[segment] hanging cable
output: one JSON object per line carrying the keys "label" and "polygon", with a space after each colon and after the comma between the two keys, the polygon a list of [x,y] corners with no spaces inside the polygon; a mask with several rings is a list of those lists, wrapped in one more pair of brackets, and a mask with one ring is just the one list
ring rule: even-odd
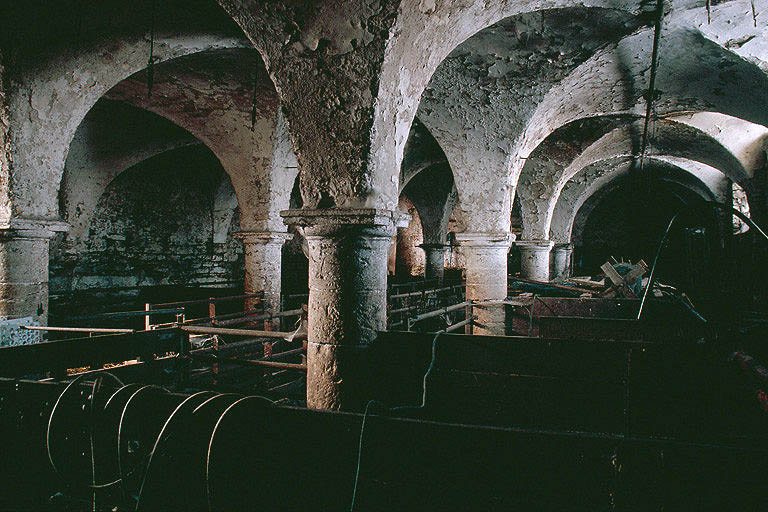
{"label": "hanging cable", "polygon": [[[686,205],[678,210],[669,222],[660,240],[654,259],[649,276],[648,283],[644,290],[636,318],[640,320],[649,291],[652,287],[656,269],[663,247],[667,239],[673,225],[679,217],[688,206]],[[707,201],[705,200],[700,203],[711,207],[723,210],[737,216],[741,219],[768,242],[768,235],[758,225],[742,212],[731,206],[713,201]]]}
{"label": "hanging cable", "polygon": [[150,23],[150,44],[149,55],[147,63],[147,96],[151,97],[152,90],[154,82],[154,61],[155,63],[154,50],[155,22],[156,0],[152,0],[151,4]]}
{"label": "hanging cable", "polygon": [[[367,404],[364,412],[359,439],[357,462],[352,496],[350,508],[350,512],[354,512],[360,472],[363,447],[363,442],[366,423],[370,408],[374,404],[382,404],[376,400],[370,400]],[[426,405],[427,387],[427,380],[434,369],[436,358],[436,349],[438,338],[444,333],[438,332],[434,338],[432,344],[432,350],[430,363],[423,378],[422,403],[418,406],[399,406],[388,409],[389,413],[396,411],[409,409],[413,410],[424,409]]]}
{"label": "hanging cable", "polygon": [[653,103],[656,99],[657,93],[655,89],[655,83],[657,70],[659,46],[661,31],[661,24],[663,13],[663,0],[657,0],[656,15],[654,26],[654,34],[652,51],[649,83],[649,87],[645,94],[647,105],[640,154],[640,170],[644,169],[644,158],[648,143],[649,127],[653,109]]}

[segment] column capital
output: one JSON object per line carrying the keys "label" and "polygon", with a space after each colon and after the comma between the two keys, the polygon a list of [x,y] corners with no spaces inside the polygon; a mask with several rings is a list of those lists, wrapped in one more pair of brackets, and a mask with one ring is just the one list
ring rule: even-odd
{"label": "column capital", "polygon": [[549,240],[519,240],[514,243],[522,250],[526,250],[532,252],[548,252],[554,247],[555,243]]}
{"label": "column capital", "polygon": [[553,250],[565,250],[563,251],[573,250],[573,243],[569,242],[555,242],[553,246]]}
{"label": "column capital", "polygon": [[394,222],[396,228],[407,228],[412,220],[412,216],[406,212],[398,211],[394,212]]}
{"label": "column capital", "polygon": [[71,229],[71,225],[58,219],[32,218],[22,218],[17,217],[13,218],[0,220],[0,240],[25,239],[29,240],[36,239],[50,239],[58,232],[66,232]]}
{"label": "column capital", "polygon": [[460,246],[469,247],[505,247],[508,249],[514,241],[516,237],[513,233],[505,232],[461,232],[456,234],[456,239]]}
{"label": "column capital", "polygon": [[235,232],[233,236],[241,240],[245,244],[267,245],[268,244],[283,244],[295,236],[291,233],[285,232],[271,232],[267,231],[263,232],[250,231]]}
{"label": "column capital", "polygon": [[368,208],[332,208],[328,209],[307,209],[287,210],[280,212],[286,224],[296,225],[303,228],[307,238],[314,237],[327,237],[340,236],[354,229],[358,234],[374,237],[383,237],[390,238],[395,235],[396,212],[391,210]]}

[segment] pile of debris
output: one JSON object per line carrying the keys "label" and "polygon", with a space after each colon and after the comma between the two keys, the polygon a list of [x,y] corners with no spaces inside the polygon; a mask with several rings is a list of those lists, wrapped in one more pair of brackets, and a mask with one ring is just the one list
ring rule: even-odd
{"label": "pile of debris", "polygon": [[[519,293],[531,293],[558,296],[610,298],[641,298],[648,284],[649,279],[647,275],[650,269],[643,259],[634,264],[626,261],[619,261],[612,257],[601,266],[602,274],[595,276],[578,276],[569,278],[556,282],[546,282],[532,280],[516,276],[510,280],[510,291],[513,296]],[[649,296],[660,298],[667,296],[673,296],[681,298],[690,303],[686,295],[673,287],[654,280],[653,287],[649,292]]]}

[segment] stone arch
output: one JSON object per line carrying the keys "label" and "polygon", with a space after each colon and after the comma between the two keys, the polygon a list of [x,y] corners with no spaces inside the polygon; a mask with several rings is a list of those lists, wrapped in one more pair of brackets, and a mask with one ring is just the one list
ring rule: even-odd
{"label": "stone arch", "polygon": [[[142,35],[127,36],[118,44],[108,40],[95,42],[89,51],[67,52],[46,58],[21,70],[8,99],[11,127],[11,153],[14,166],[6,192],[9,196],[0,215],[5,218],[17,217],[55,218],[58,209],[56,199],[70,145],[78,127],[87,113],[106,92],[121,81],[147,66],[147,43]],[[203,51],[220,48],[247,48],[251,45],[241,37],[206,33],[188,34],[167,34],[160,30],[155,39],[155,58],[158,63]]]}
{"label": "stone arch", "polygon": [[93,213],[100,198],[110,183],[122,172],[140,162],[156,155],[182,147],[201,143],[188,132],[148,111],[102,99],[91,109],[77,129],[67,157],[59,195],[61,218],[73,227],[67,235],[69,243],[75,246],[81,245],[87,235]]}
{"label": "stone arch", "polygon": [[[661,40],[662,56],[659,62],[657,89],[663,91],[661,98],[654,104],[656,113],[661,116],[680,111],[715,112],[768,127],[768,77],[758,66],[745,60],[694,30],[668,23],[664,27]],[[524,131],[516,141],[508,163],[512,176],[518,176],[530,155],[554,130],[578,119],[610,114],[627,114],[642,115],[646,105],[641,95],[647,87],[646,71],[649,67],[652,30],[642,30],[597,53],[592,58],[582,64],[548,93],[528,120]]]}
{"label": "stone arch", "polygon": [[[621,156],[596,162],[582,169],[570,179],[560,194],[555,208],[549,233],[549,239],[556,243],[571,243],[573,224],[578,212],[594,196],[617,180],[632,174],[635,163],[631,157]],[[652,156],[648,158],[650,178],[672,180],[694,191],[703,198],[710,200],[721,199],[724,193],[722,187],[727,181],[723,173],[709,166],[695,161]]]}
{"label": "stone arch", "polygon": [[[431,2],[411,2],[404,4],[392,30],[399,35],[388,47],[382,67],[381,88],[386,95],[377,102],[374,124],[373,163],[385,163],[389,158],[399,165],[402,161],[410,126],[416,116],[423,93],[438,68],[457,47],[481,31],[513,16],[545,9],[555,10],[573,7],[597,8],[622,10],[632,15],[639,14],[641,8],[632,5],[624,9],[609,1],[593,0],[576,4],[570,1],[541,2],[537,0],[519,2],[503,0],[491,3]],[[388,148],[390,140],[395,142],[394,148]]]}
{"label": "stone arch", "polygon": [[[447,156],[455,175],[460,196],[459,209],[465,204],[483,212],[464,212],[470,231],[508,231],[513,181],[506,171],[512,143],[524,126],[526,118],[550,88],[599,48],[631,32],[640,22],[627,12],[615,9],[591,7],[563,7],[530,12],[510,17],[477,33],[457,47],[436,70],[421,100],[419,116],[437,139]],[[580,45],[568,44],[578,37]]]}
{"label": "stone arch", "polygon": [[[599,138],[588,138],[586,147],[582,147],[582,141],[577,137],[569,143],[576,149],[565,153],[565,158],[560,160],[550,154],[552,149],[564,144],[568,130],[557,131],[532,153],[521,173],[517,191],[523,208],[523,239],[544,240],[549,232],[552,216],[561,190],[572,176],[585,167],[609,157],[625,156],[637,159],[639,141],[637,136],[642,127],[639,122],[630,123],[625,122]],[[648,155],[669,155],[698,161],[718,169],[735,181],[749,185],[749,176],[742,162],[718,141],[706,133],[687,124],[662,119],[656,122],[656,129],[648,150]]]}
{"label": "stone arch", "polygon": [[[279,104],[273,85],[264,72],[257,71],[263,66],[254,49],[224,49],[197,53],[156,65],[154,73],[154,97],[146,97],[144,72],[140,72],[119,83],[108,92],[107,98],[127,102],[165,117],[188,131],[208,146],[219,159],[230,177],[240,205],[242,228],[249,231],[283,231],[283,226],[279,214],[280,208],[288,208],[287,199],[279,206],[275,202],[290,192],[292,171],[285,166],[283,143],[277,133],[280,121]],[[254,91],[253,74],[258,73],[259,80]],[[256,117],[252,119],[254,104]]]}

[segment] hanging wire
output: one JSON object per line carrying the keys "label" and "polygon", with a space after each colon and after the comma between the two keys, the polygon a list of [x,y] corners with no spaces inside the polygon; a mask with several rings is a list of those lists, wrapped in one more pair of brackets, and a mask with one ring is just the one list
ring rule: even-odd
{"label": "hanging wire", "polygon": [[154,53],[154,46],[155,28],[156,0],[152,0],[150,18],[150,44],[149,55],[147,63],[147,96],[151,97],[152,90],[154,82],[154,64],[155,60]]}
{"label": "hanging wire", "polygon": [[651,116],[653,109],[653,103],[656,98],[657,91],[655,89],[655,83],[657,71],[659,45],[661,32],[661,24],[663,13],[663,0],[657,0],[656,15],[654,26],[654,34],[651,61],[649,84],[645,97],[647,104],[641,149],[640,154],[640,170],[644,169],[644,158],[648,143],[648,133]]}
{"label": "hanging wire", "polygon": [[[647,285],[644,290],[636,318],[636,320],[640,320],[649,291],[652,287],[658,262],[663,248],[673,225],[679,217],[688,206],[686,205],[679,209],[670,220],[659,242],[649,276]],[[768,242],[768,235],[758,225],[742,212],[732,206],[712,201],[702,201],[703,204],[714,208],[723,210],[737,216],[752,228],[763,238]]]}
{"label": "hanging wire", "polygon": [[[354,512],[360,473],[363,448],[363,443],[366,421],[369,414],[370,408],[373,404],[384,405],[375,400],[370,400],[367,404],[364,412],[359,439],[357,463],[352,496],[350,508],[350,512]],[[427,384],[428,378],[434,369],[436,360],[436,348],[438,339],[443,333],[438,332],[435,336],[432,343],[432,351],[430,363],[423,378],[423,384],[422,401],[420,405],[416,406],[399,406],[388,409],[389,413],[402,410],[417,410],[426,408]]]}

